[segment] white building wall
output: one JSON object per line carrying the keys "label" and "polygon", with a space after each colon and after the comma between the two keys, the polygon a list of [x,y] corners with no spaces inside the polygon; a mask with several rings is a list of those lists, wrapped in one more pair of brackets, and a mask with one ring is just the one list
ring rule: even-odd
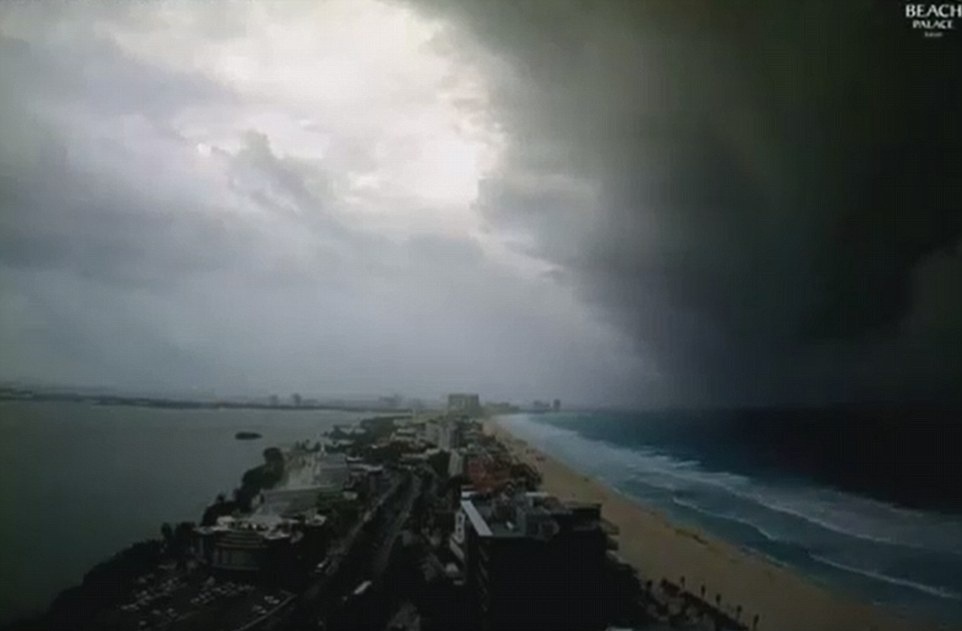
{"label": "white building wall", "polygon": [[452,477],[465,474],[465,466],[466,460],[462,451],[458,450],[453,450],[451,454],[449,461],[448,475]]}

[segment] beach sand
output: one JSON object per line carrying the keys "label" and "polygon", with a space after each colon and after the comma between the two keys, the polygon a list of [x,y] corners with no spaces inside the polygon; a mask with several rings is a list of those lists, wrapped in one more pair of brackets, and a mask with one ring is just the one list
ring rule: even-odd
{"label": "beach sand", "polygon": [[485,421],[485,431],[493,434],[521,460],[536,468],[542,475],[542,489],[562,499],[602,503],[602,516],[618,527],[619,557],[637,569],[642,580],[651,579],[657,584],[663,577],[679,585],[683,576],[687,590],[697,595],[704,584],[706,599],[713,603],[716,594],[721,594],[722,609],[733,611],[738,604],[743,608],[740,618],[751,629],[754,615],[759,615],[758,631],[925,631],[948,628],[908,619],[884,608],[837,594],[789,570],[693,528],[676,526],[660,513],[611,490],[542,453],[512,435],[494,420]]}

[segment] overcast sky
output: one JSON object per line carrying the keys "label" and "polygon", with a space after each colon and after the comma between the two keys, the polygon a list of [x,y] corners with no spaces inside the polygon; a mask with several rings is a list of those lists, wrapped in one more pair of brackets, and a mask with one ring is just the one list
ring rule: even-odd
{"label": "overcast sky", "polygon": [[939,399],[958,395],[962,370],[962,213],[959,37],[926,40],[885,3],[521,2],[331,0],[326,2],[3,3],[0,13],[0,379],[175,392],[436,395],[453,390],[479,391],[489,399],[554,398],[587,403],[696,405],[894,398]]}

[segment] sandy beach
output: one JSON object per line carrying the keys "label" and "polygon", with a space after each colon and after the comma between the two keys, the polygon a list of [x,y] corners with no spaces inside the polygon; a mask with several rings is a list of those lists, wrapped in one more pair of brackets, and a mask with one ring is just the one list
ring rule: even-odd
{"label": "sandy beach", "polygon": [[641,577],[658,582],[662,577],[679,584],[683,577],[688,590],[697,594],[704,584],[707,600],[714,601],[716,594],[721,594],[722,607],[733,612],[738,605],[742,606],[741,618],[751,629],[753,617],[758,614],[758,631],[924,631],[949,628],[929,623],[906,619],[891,611],[835,593],[789,570],[695,529],[674,525],[663,515],[609,489],[533,448],[511,434],[494,420],[485,422],[486,431],[494,434],[520,459],[538,469],[543,479],[542,488],[560,498],[601,503],[604,517],[618,527],[619,556],[638,570]]}

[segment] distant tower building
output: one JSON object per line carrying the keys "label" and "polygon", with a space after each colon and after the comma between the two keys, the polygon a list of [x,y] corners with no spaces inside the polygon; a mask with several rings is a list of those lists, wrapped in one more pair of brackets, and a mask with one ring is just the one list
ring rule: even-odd
{"label": "distant tower building", "polygon": [[300,394],[298,393],[292,393],[291,398],[292,402],[295,407],[300,407],[302,403],[302,399]]}
{"label": "distant tower building", "polygon": [[560,399],[555,398],[553,401],[552,407],[553,411],[557,412],[560,411],[561,407],[561,403]]}
{"label": "distant tower building", "polygon": [[472,416],[480,413],[481,409],[479,395],[477,394],[458,393],[448,394],[448,411]]}
{"label": "distant tower building", "polygon": [[269,402],[270,406],[275,407],[279,406],[279,399],[278,395],[274,394],[269,397]]}

